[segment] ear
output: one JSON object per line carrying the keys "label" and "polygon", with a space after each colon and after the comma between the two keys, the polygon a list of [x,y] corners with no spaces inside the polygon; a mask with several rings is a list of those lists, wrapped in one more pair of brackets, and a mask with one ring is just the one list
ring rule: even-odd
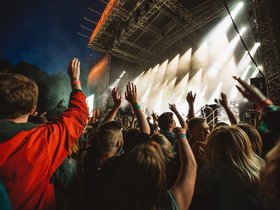
{"label": "ear", "polygon": [[121,148],[123,147],[123,139],[119,139],[117,142],[116,147]]}
{"label": "ear", "polygon": [[33,115],[36,111],[37,106],[35,105],[34,109],[33,107],[32,110],[27,114],[29,115]]}

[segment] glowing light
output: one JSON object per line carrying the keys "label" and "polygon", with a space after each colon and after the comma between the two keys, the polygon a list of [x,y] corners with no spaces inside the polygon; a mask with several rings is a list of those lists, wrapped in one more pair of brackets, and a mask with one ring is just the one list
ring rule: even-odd
{"label": "glowing light", "polygon": [[223,82],[221,80],[218,84],[218,85],[213,93],[210,98],[209,98],[207,103],[212,104],[210,103],[214,103],[214,99],[219,97],[219,95],[220,95]]}
{"label": "glowing light", "polygon": [[126,72],[124,70],[121,75],[120,74],[119,78],[122,78]]}
{"label": "glowing light", "polygon": [[93,116],[94,104],[94,94],[90,95],[90,96],[86,98],[87,108],[88,106],[89,116],[92,117]]}
{"label": "glowing light", "polygon": [[250,68],[251,68],[251,65],[248,65],[245,70],[242,74],[240,78],[243,80],[247,80]]}
{"label": "glowing light", "polygon": [[191,62],[191,58],[192,48],[190,48],[186,53],[181,56],[179,60],[178,69],[177,71],[179,76],[183,74],[187,74],[185,73],[188,72],[190,68]]}
{"label": "glowing light", "polygon": [[[230,16],[228,15],[209,33],[206,38],[208,41],[212,41],[217,39],[217,38],[222,32],[226,32],[230,27],[232,24],[232,22]],[[239,2],[231,12],[231,15],[234,20],[244,5],[244,3],[243,2]]]}
{"label": "glowing light", "polygon": [[164,79],[171,80],[176,76],[177,72],[178,65],[179,59],[179,54],[171,60],[168,64],[166,69]]}

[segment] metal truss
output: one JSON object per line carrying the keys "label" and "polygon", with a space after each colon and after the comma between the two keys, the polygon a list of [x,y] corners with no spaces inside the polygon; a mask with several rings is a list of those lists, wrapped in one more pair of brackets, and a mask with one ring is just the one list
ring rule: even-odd
{"label": "metal truss", "polygon": [[268,88],[268,93],[270,98],[275,104],[280,105],[280,67],[279,52],[277,48],[277,41],[273,28],[272,11],[271,4],[270,0],[256,0],[255,5],[257,20],[258,27],[259,31],[263,61]]}
{"label": "metal truss", "polygon": [[[194,14],[192,19],[190,20],[189,18],[189,23],[184,26],[174,33],[169,36],[164,38],[165,39],[159,38],[153,42],[153,44],[148,48],[152,51],[155,50],[159,52],[157,53],[161,58],[165,50],[184,37],[191,33],[207,24],[218,16],[227,12],[224,8],[223,3],[219,0],[210,0],[205,3],[195,10],[197,12],[193,13],[198,15],[195,16]],[[172,0],[172,3],[170,0],[168,5],[172,10],[174,7],[174,1],[176,0]]]}
{"label": "metal truss", "polygon": [[101,27],[97,33],[94,39],[91,44],[93,47],[94,45],[97,41],[98,41],[99,37],[103,34],[109,25],[116,16],[118,16],[119,12],[122,9],[123,5],[129,0],[118,0],[116,5],[114,9],[113,9],[111,14],[106,18],[105,22]]}

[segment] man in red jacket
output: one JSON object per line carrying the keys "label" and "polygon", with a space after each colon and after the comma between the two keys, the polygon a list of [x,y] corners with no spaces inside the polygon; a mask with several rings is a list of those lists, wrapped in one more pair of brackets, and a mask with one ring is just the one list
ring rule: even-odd
{"label": "man in red jacket", "polygon": [[71,80],[72,91],[69,103],[68,108],[55,122],[38,125],[27,122],[29,116],[35,111],[38,97],[38,88],[35,82],[21,75],[7,74],[0,74],[0,179],[3,181],[8,193],[13,209],[24,209],[28,210],[37,209],[55,209],[55,202],[53,185],[49,182],[53,173],[66,157],[69,150],[74,143],[81,135],[88,119],[88,111],[86,103],[85,96],[81,90],[81,85],[79,80],[80,74],[80,63],[78,59],[74,58],[69,64],[68,73]]}

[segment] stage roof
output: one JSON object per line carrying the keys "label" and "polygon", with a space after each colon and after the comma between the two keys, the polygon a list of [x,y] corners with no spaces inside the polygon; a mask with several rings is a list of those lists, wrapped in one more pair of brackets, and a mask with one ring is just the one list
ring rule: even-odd
{"label": "stage roof", "polygon": [[[100,52],[108,52],[112,55],[128,61],[143,64],[151,64],[155,61],[161,61],[168,57],[172,50],[182,48],[186,38],[191,34],[193,34],[221,15],[226,14],[226,10],[223,1],[219,0],[194,0],[190,1],[170,0],[109,0],[90,38],[88,46],[89,47]],[[227,4],[231,6],[232,0],[227,0]]]}

